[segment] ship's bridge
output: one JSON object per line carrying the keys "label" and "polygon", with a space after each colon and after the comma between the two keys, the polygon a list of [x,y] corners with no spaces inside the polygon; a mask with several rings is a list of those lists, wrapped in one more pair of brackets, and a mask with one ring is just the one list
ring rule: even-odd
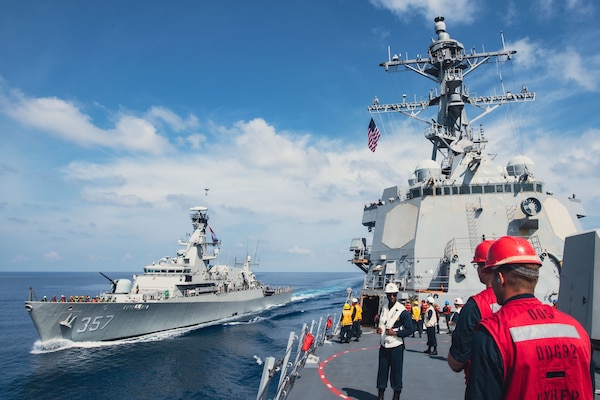
{"label": "ship's bridge", "polygon": [[537,182],[494,183],[486,184],[475,184],[447,185],[443,184],[437,185],[424,185],[410,188],[408,194],[410,198],[419,198],[429,196],[467,195],[472,194],[514,193],[531,192],[543,193],[543,183],[539,181]]}

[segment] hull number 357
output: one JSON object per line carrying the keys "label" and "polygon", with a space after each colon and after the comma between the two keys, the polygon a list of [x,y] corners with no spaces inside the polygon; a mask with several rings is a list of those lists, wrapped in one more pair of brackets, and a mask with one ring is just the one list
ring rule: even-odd
{"label": "hull number 357", "polygon": [[104,329],[113,319],[115,315],[107,315],[105,316],[85,317],[80,320],[82,325],[78,330],[77,328],[77,333],[91,332]]}

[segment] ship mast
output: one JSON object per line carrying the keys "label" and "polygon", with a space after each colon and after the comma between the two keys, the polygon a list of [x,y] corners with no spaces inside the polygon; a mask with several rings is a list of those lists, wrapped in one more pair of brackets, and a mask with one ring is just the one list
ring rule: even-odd
{"label": "ship mast", "polygon": [[[436,82],[439,86],[439,93],[430,92],[428,100],[390,104],[379,104],[378,99],[367,108],[371,114],[398,112],[429,125],[425,132],[425,136],[433,145],[431,160],[435,161],[438,153],[442,156],[442,171],[446,177],[450,176],[453,159],[456,155],[469,151],[481,152],[484,139],[480,137],[474,138],[470,126],[475,121],[493,111],[502,104],[535,100],[535,93],[527,91],[525,87],[518,93],[505,92],[500,95],[471,97],[467,88],[463,83],[463,78],[480,66],[491,60],[508,61],[517,50],[506,50],[478,53],[473,50],[470,54],[465,54],[463,44],[454,39],[447,33],[444,17],[435,17],[435,31],[439,38],[428,47],[429,58],[402,59],[397,54],[380,64],[388,72],[397,72],[401,66]],[[437,120],[426,120],[418,115],[423,111],[436,104],[438,108]],[[470,122],[465,111],[465,103],[480,108],[481,112]]]}

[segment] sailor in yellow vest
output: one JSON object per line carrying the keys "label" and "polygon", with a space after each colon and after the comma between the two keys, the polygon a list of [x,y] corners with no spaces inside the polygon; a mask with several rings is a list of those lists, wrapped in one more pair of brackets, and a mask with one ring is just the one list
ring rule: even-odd
{"label": "sailor in yellow vest", "polygon": [[340,323],[341,327],[340,338],[340,343],[349,343],[352,332],[352,308],[349,303],[345,303],[342,310],[341,314]]}
{"label": "sailor in yellow vest", "polygon": [[357,338],[354,340],[358,342],[360,337],[362,333],[360,326],[361,326],[362,316],[362,307],[359,302],[357,298],[352,298],[352,331],[350,336],[350,340],[353,336]]}
{"label": "sailor in yellow vest", "polygon": [[418,331],[419,335],[419,337],[422,337],[423,326],[423,322],[421,316],[421,308],[418,301],[414,300],[412,308],[412,314],[411,314],[414,325],[414,330],[412,336],[413,337],[415,337],[415,332]]}

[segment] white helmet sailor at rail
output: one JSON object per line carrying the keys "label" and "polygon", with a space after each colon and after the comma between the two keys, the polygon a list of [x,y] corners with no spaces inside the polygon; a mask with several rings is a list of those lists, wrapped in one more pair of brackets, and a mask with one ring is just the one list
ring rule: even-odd
{"label": "white helmet sailor at rail", "polygon": [[[437,17],[433,26],[438,39],[431,42],[424,38],[423,45],[428,46],[426,54],[412,58],[390,51],[387,60],[379,63],[385,72],[393,75],[400,71],[410,71],[437,83],[437,88],[422,96],[409,94],[406,98],[422,99],[414,102],[403,100],[402,93],[386,102],[380,97],[367,108],[382,133],[379,146],[397,145],[386,141],[388,128],[399,115],[415,119],[425,124],[425,137],[432,145],[431,157],[417,164],[406,185],[401,183],[384,189],[379,199],[367,199],[361,222],[369,236],[354,238],[351,243],[352,263],[365,273],[362,295],[364,309],[363,320],[370,321],[381,305],[385,284],[392,282],[399,286],[399,299],[424,299],[430,296],[439,304],[459,297],[464,299],[484,289],[471,262],[475,248],[481,241],[507,235],[523,237],[530,242],[543,262],[535,295],[548,305],[558,297],[560,271],[565,237],[581,231],[580,219],[586,214],[579,199],[572,195],[556,195],[535,172],[533,159],[523,155],[504,155],[509,161],[504,164],[495,163],[496,153],[505,149],[486,149],[488,142],[481,120],[492,111],[534,101],[536,94],[520,84],[511,87],[508,81],[491,95],[474,95],[480,91],[469,89],[464,81],[476,69],[490,63],[501,71],[509,66],[506,62],[517,56],[515,50],[503,49],[489,52],[465,51],[461,42],[451,38],[443,17]],[[476,115],[469,119],[467,111]]]}

